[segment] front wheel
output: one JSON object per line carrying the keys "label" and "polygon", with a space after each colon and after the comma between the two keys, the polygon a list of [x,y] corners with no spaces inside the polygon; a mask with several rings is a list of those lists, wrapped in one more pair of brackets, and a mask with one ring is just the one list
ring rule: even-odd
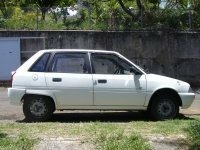
{"label": "front wheel", "polygon": [[175,99],[171,96],[163,95],[159,95],[154,98],[152,103],[150,107],[150,112],[153,118],[153,119],[158,120],[174,119],[178,114],[179,112],[179,107],[176,101],[176,99]]}
{"label": "front wheel", "polygon": [[47,98],[42,96],[27,96],[24,101],[23,107],[23,111],[26,119],[28,121],[32,121],[36,122],[41,121],[45,121],[49,119],[52,115],[54,110],[51,102],[50,99]]}

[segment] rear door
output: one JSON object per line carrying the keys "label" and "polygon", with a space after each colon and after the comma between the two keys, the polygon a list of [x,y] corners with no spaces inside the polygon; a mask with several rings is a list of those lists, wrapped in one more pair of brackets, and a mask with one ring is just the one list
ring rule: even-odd
{"label": "rear door", "polygon": [[80,52],[59,52],[61,53],[56,53],[53,57],[52,62],[50,66],[49,72],[45,74],[48,88],[53,92],[57,100],[57,104],[60,106],[64,106],[83,105],[93,105],[93,85],[92,76],[90,72],[88,53]]}
{"label": "rear door", "polygon": [[93,72],[94,88],[94,105],[99,105],[104,106],[108,105],[117,106],[128,106],[132,105],[137,106],[143,106],[145,101],[146,93],[146,80],[145,75],[141,74],[134,74],[130,72],[130,68],[134,66],[131,64],[122,59],[118,56],[114,54],[92,53],[91,56]]}

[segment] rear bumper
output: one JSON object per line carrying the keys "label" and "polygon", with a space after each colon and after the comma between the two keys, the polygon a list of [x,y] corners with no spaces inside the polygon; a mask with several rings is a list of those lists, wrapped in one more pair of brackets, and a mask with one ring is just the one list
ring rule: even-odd
{"label": "rear bumper", "polygon": [[195,98],[195,94],[193,93],[179,93],[180,97],[182,101],[182,109],[185,109],[190,107]]}
{"label": "rear bumper", "polygon": [[14,105],[21,105],[21,101],[25,93],[25,89],[20,89],[12,88],[8,88],[8,96],[10,100],[10,103]]}

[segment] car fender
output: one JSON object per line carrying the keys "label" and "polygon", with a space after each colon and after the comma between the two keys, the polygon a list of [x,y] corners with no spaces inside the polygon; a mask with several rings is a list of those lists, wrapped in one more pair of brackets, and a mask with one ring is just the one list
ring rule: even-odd
{"label": "car fender", "polygon": [[178,93],[176,87],[171,86],[167,85],[163,85],[158,87],[157,87],[153,89],[153,91],[148,90],[147,88],[147,91],[146,98],[144,106],[148,106],[149,102],[150,102],[151,98],[154,94],[155,93],[160,90],[165,89],[169,89],[174,91],[177,92],[178,95]]}
{"label": "car fender", "polygon": [[26,92],[26,94],[40,95],[44,96],[48,96],[52,98],[55,104],[56,109],[57,107],[57,101],[53,93],[48,90],[39,90],[31,89],[27,89]]}

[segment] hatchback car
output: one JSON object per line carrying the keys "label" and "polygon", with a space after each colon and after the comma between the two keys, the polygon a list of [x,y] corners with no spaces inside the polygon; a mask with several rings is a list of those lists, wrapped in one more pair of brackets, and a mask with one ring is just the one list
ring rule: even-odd
{"label": "hatchback car", "polygon": [[188,83],[175,79],[153,74],[147,74],[138,66],[117,52],[112,51],[94,50],[64,49],[57,49],[55,50],[41,50],[34,55],[13,73],[12,79],[12,87],[8,89],[8,95],[12,104],[23,105],[23,111],[27,120],[32,121],[44,121],[49,119],[55,110],[137,110],[147,110],[155,120],[159,120],[172,119],[176,117],[179,112],[179,108],[188,108],[192,103],[195,97],[195,95]]}

